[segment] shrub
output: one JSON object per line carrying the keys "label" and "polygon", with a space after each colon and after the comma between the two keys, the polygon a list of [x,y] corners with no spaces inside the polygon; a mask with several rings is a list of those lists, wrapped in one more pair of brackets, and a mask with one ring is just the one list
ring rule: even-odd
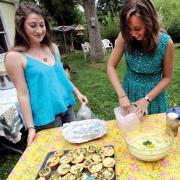
{"label": "shrub", "polygon": [[180,8],[180,1],[174,0],[155,0],[154,2],[160,16],[161,21],[167,31],[171,36],[174,41],[176,42],[180,42]]}
{"label": "shrub", "polygon": [[112,19],[111,17],[107,17],[106,20],[107,20],[107,24],[106,25],[102,24],[101,25],[101,35],[102,39],[109,39],[114,45],[115,39],[116,39],[118,35],[120,30],[119,31],[120,27],[119,29],[120,26],[119,23],[120,25],[119,21],[119,17],[115,17]]}

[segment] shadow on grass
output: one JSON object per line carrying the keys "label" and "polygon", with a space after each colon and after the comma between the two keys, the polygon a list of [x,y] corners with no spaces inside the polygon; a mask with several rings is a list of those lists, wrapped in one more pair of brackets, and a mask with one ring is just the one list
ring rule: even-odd
{"label": "shadow on grass", "polygon": [[5,180],[11,172],[14,167],[21,156],[22,154],[19,153],[14,151],[13,149],[15,149],[22,152],[26,149],[27,141],[27,130],[26,132],[23,128],[21,131],[22,134],[21,141],[15,144],[14,144],[6,139],[7,138],[1,137],[0,138],[0,180]]}

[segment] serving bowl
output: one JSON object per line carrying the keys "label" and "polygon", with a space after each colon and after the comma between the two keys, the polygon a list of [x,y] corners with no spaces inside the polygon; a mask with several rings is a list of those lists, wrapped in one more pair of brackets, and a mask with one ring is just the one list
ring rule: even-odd
{"label": "serving bowl", "polygon": [[137,130],[132,132],[126,133],[126,135],[124,138],[128,149],[130,153],[138,159],[143,161],[147,161],[150,162],[159,160],[167,156],[171,149],[173,144],[174,137],[173,133],[169,128],[167,131],[167,129],[151,127],[141,127],[141,128]]}

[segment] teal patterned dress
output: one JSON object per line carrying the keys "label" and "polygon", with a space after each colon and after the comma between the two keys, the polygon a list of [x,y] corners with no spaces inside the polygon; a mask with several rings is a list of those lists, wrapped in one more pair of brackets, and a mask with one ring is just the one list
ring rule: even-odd
{"label": "teal patterned dress", "polygon": [[[129,53],[128,52],[126,48],[125,53],[125,57],[127,65],[127,67],[123,85],[124,89],[127,94],[129,99],[130,99],[130,102],[134,102],[146,96],[155,86],[162,78],[163,69],[163,62],[166,51],[168,44],[169,39],[170,41],[170,36],[164,33],[161,33],[160,36],[155,55],[145,54],[141,53],[140,51],[136,51],[133,55]],[[167,95],[165,91],[164,91],[160,94],[149,104],[148,109],[148,114],[154,114],[163,112],[167,111],[168,107],[167,102]]]}

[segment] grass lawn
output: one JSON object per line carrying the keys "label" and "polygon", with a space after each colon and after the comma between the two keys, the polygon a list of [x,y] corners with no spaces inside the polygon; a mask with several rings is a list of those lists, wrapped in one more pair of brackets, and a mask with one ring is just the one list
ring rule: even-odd
{"label": "grass lawn", "polygon": [[[118,100],[111,84],[107,76],[106,65],[108,57],[107,56],[104,60],[97,63],[91,63],[87,60],[85,61],[81,52],[76,52],[71,54],[62,56],[62,62],[70,64],[72,72],[72,80],[75,85],[81,90],[81,92],[87,96],[89,100],[89,105],[94,113],[100,118],[105,120],[109,120],[114,119],[114,115],[113,110],[118,104]],[[171,84],[168,88],[169,102],[169,107],[180,106],[180,85],[179,81],[180,73],[180,49],[175,49],[175,63],[174,76],[173,80]],[[8,175],[12,169],[15,165],[20,156],[16,154],[10,155],[5,156],[5,160],[1,163],[0,168],[0,180],[6,179]],[[122,80],[124,74],[125,66],[124,59],[118,67],[120,73],[119,74]],[[76,113],[80,105],[78,103],[75,107]]]}

